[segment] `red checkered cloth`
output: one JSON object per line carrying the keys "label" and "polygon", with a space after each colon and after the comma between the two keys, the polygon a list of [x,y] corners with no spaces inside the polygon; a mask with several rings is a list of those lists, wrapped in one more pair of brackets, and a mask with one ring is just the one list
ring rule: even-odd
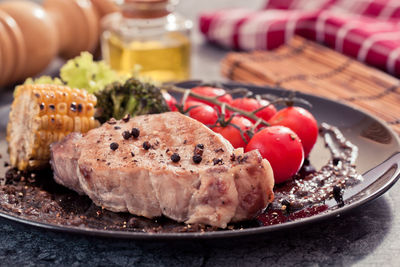
{"label": "red checkered cloth", "polygon": [[238,9],[229,9],[204,13],[200,17],[200,29],[209,41],[213,42],[225,47],[240,50],[254,50],[273,49],[286,42],[295,34],[323,43],[340,52],[387,71],[393,75],[400,76],[400,0],[268,0],[264,8],[260,10]]}

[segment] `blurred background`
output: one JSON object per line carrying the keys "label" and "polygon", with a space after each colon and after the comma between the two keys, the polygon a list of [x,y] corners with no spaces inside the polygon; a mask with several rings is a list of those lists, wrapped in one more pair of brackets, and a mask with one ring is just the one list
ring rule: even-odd
{"label": "blurred background", "polygon": [[[199,31],[199,14],[206,11],[228,8],[242,7],[258,9],[264,4],[265,0],[254,0],[250,1],[242,0],[235,1],[225,0],[220,0],[216,1],[210,0],[199,1],[193,0],[181,0],[178,5],[176,11],[193,22],[193,29],[191,35],[192,48],[191,69],[191,73],[193,78],[213,80],[221,79],[220,66],[214,62],[221,60],[227,51],[206,43],[204,38]],[[66,61],[55,58],[45,70],[35,76],[39,76],[45,74],[52,74],[60,68]],[[0,2],[18,2],[14,0],[0,0]],[[34,2],[41,4],[43,0],[30,0]],[[207,65],[207,69],[203,67]]]}

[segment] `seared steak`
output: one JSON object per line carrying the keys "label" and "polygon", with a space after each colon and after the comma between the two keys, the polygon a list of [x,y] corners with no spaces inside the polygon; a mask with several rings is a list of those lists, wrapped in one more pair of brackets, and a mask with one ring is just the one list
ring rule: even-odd
{"label": "seared steak", "polygon": [[55,181],[80,193],[86,194],[98,205],[116,212],[126,212],[150,218],[164,215],[177,221],[189,223],[200,223],[225,228],[229,222],[250,219],[262,211],[273,198],[273,174],[269,163],[256,150],[243,154],[243,150],[234,150],[228,141],[199,122],[177,112],[170,112],[156,115],[146,115],[119,121],[112,120],[84,135],[77,133],[70,134],[62,141],[51,146],[52,158],[51,163],[53,168]]}

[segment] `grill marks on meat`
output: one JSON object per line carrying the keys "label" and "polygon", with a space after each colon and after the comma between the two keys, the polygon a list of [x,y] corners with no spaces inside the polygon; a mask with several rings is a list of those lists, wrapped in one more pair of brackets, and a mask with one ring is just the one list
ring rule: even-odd
{"label": "grill marks on meat", "polygon": [[[177,221],[189,223],[200,223],[225,228],[229,222],[250,219],[262,211],[273,198],[273,173],[268,161],[262,159],[257,150],[243,154],[243,150],[234,150],[229,142],[200,123],[179,113],[171,112],[154,115],[147,115],[135,117],[126,122],[118,121],[113,124],[105,124],[99,128],[90,131],[84,135],[73,133],[60,142],[52,145],[52,163],[55,181],[82,194],[87,194],[96,204],[116,212],[129,212],[133,214],[150,218],[164,215]],[[202,161],[196,165],[192,159],[197,144],[203,144]],[[123,139],[122,133],[136,127],[141,131],[138,138]],[[170,160],[172,153],[178,153],[180,157],[179,163]],[[118,150],[111,150],[110,145],[113,141],[119,144]],[[214,165],[214,158],[221,159],[224,165]],[[143,142],[149,142],[151,146],[148,150],[143,148]],[[240,160],[230,161],[232,153]],[[132,158],[131,153],[136,154]]]}

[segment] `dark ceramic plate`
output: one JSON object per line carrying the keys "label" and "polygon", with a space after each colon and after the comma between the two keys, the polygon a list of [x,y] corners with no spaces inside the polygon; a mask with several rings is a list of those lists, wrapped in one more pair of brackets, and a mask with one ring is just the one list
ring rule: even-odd
{"label": "dark ceramic plate", "polygon": [[[344,196],[345,206],[340,208],[333,204],[327,211],[310,217],[275,225],[252,227],[241,230],[216,231],[201,233],[159,233],[155,234],[136,232],[101,230],[90,228],[76,227],[45,223],[38,218],[37,220],[28,220],[16,214],[2,211],[0,216],[26,224],[48,229],[72,233],[78,233],[99,236],[136,239],[204,239],[232,237],[260,234],[287,229],[329,218],[349,211],[376,198],[384,193],[398,180],[400,172],[400,144],[398,136],[381,120],[364,112],[341,103],[308,94],[298,94],[313,105],[311,111],[319,122],[324,122],[338,127],[349,141],[358,146],[359,150],[359,155],[356,162],[357,171],[363,174],[364,181],[352,188],[345,191]],[[311,163],[318,168],[325,164],[331,156],[321,140],[318,141],[310,156]],[[0,152],[3,156],[3,161],[7,154],[6,152],[5,129],[9,110],[9,106],[2,106],[0,110]],[[262,94],[268,93],[278,95],[287,93],[278,89],[250,86],[242,86],[251,90],[255,93]],[[197,82],[187,82],[180,85],[189,88],[195,86]],[[5,169],[2,164],[0,168],[0,176],[4,177]],[[239,87],[237,84],[225,84],[229,88]]]}

